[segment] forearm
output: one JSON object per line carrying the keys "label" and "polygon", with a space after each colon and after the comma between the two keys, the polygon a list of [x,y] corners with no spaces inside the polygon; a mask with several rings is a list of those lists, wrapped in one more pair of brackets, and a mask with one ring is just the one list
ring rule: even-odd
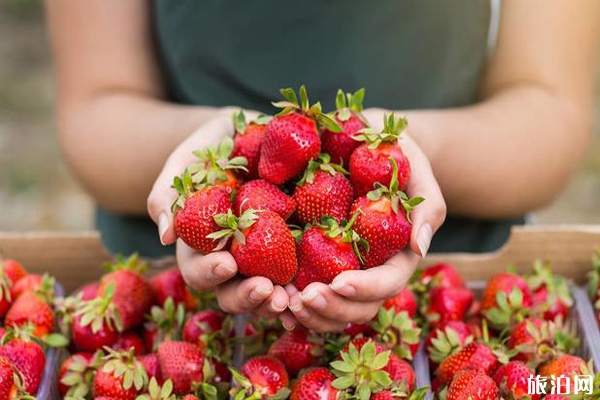
{"label": "forearm", "polygon": [[218,110],[214,108],[176,105],[131,92],[115,91],[97,95],[85,101],[80,101],[75,104],[62,104],[59,108],[59,133],[63,150],[70,165],[83,184],[100,206],[112,211],[130,214],[144,214],[146,210],[146,201],[152,185],[167,157],[180,142],[207,120],[215,116]]}
{"label": "forearm", "polygon": [[477,104],[469,107],[441,110],[422,110],[406,112],[409,122],[409,131],[431,160],[435,174],[444,194],[450,214],[470,217],[495,218],[518,216],[547,204],[564,186],[585,150],[590,130],[589,107],[580,107],[540,87],[525,85],[508,88]]}

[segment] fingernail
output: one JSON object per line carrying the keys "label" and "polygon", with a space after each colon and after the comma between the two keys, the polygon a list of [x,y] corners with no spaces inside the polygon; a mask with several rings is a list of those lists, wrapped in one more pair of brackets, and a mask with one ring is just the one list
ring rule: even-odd
{"label": "fingernail", "polygon": [[272,305],[273,311],[278,312],[280,312],[284,310],[287,306],[288,305],[287,302],[280,300],[282,299],[278,299],[274,301],[273,300]]}
{"label": "fingernail", "polygon": [[421,228],[418,234],[417,240],[417,244],[421,253],[421,257],[425,257],[429,249],[433,234],[431,226],[426,222]]}
{"label": "fingernail", "polygon": [[310,306],[315,309],[320,310],[324,309],[326,306],[326,299],[319,293],[317,293],[316,297],[315,297],[311,300],[310,301]]}
{"label": "fingernail", "polygon": [[235,272],[236,272],[232,266],[223,264],[219,264],[215,267],[214,271],[215,275],[221,278],[227,278],[235,274]]}
{"label": "fingernail", "polygon": [[165,245],[163,238],[169,226],[169,219],[166,213],[167,212],[161,212],[158,217],[158,223],[159,237],[162,245]]}
{"label": "fingernail", "polygon": [[303,309],[302,302],[297,300],[295,301],[291,301],[289,305],[287,306],[289,307],[291,311],[295,313]]}
{"label": "fingernail", "polygon": [[309,289],[308,291],[301,293],[301,295],[300,296],[303,301],[310,301],[316,298],[319,294],[316,290],[312,289]]}
{"label": "fingernail", "polygon": [[355,294],[356,293],[356,289],[351,285],[347,284],[344,280],[340,278],[341,279],[334,279],[334,280],[330,285],[331,289],[335,291],[335,292],[344,296],[350,296]]}
{"label": "fingernail", "polygon": [[256,292],[262,295],[269,295],[273,291],[273,287],[269,285],[264,284],[260,284],[255,287]]}
{"label": "fingernail", "polygon": [[251,291],[249,295],[250,299],[251,300],[255,302],[261,301],[272,292],[272,288],[268,287],[264,285],[258,285]]}

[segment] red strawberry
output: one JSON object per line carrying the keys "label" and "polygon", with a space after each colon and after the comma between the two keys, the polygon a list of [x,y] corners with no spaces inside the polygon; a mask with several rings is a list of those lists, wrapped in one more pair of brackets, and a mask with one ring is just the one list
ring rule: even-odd
{"label": "red strawberry", "polygon": [[4,272],[0,272],[0,318],[5,316],[9,309],[11,305],[13,300],[13,296],[11,294],[11,282]]}
{"label": "red strawberry", "polygon": [[389,117],[384,115],[384,127],[381,133],[369,128],[363,130],[355,138],[367,142],[352,152],[349,165],[350,175],[356,197],[364,196],[375,188],[374,184],[378,183],[383,186],[389,186],[391,182],[394,168],[390,160],[394,160],[397,165],[397,188],[402,191],[406,189],[411,173],[409,161],[398,144],[400,135],[407,125],[406,119],[402,118],[396,120],[393,112]]}
{"label": "red strawberry", "polygon": [[233,390],[234,394],[244,392],[249,395],[251,394],[257,398],[267,399],[277,395],[281,398],[285,398],[289,392],[288,386],[289,380],[287,373],[283,364],[275,358],[270,356],[260,356],[249,359],[242,367],[241,373],[232,369],[233,376],[239,386]]}
{"label": "red strawberry", "polygon": [[100,361],[100,351],[96,354],[88,352],[79,352],[70,356],[62,363],[58,377],[58,388],[61,395],[75,398],[86,398],[88,394],[91,394],[91,390],[93,386],[93,379]]}
{"label": "red strawberry", "polygon": [[90,300],[97,297],[99,285],[100,285],[100,282],[92,282],[90,283],[85,285],[80,289],[78,290],[77,294],[80,298],[80,300]]}
{"label": "red strawberry", "polygon": [[415,316],[417,308],[417,301],[415,296],[413,292],[408,288],[404,288],[395,296],[391,298],[384,301],[383,307],[389,310],[393,308],[398,313],[406,311],[411,318]]}
{"label": "red strawberry", "polygon": [[450,264],[444,263],[440,263],[423,269],[418,278],[418,283],[429,288],[444,287],[466,287],[466,284],[455,268],[455,267]]}
{"label": "red strawberry", "polygon": [[411,365],[406,361],[398,357],[391,353],[389,361],[387,365],[384,369],[390,376],[395,385],[405,385],[409,393],[412,393],[414,391],[416,383],[416,374]]}
{"label": "red strawberry", "polygon": [[497,387],[493,380],[481,370],[462,370],[457,373],[450,385],[447,393],[446,400],[464,400],[468,399],[475,400],[499,400],[499,392]]}
{"label": "red strawberry", "polygon": [[376,334],[372,327],[370,322],[368,323],[348,323],[344,330],[344,332],[352,338],[356,338],[358,336],[368,337],[372,337]]}
{"label": "red strawberry", "polygon": [[112,301],[119,313],[124,331],[137,327],[144,321],[144,316],[150,309],[154,301],[152,286],[140,275],[146,268],[146,264],[139,261],[137,253],[133,255],[126,259],[117,258],[115,263],[108,267],[113,271],[103,276],[98,291],[101,297],[107,290],[109,286],[114,286],[114,293]]}
{"label": "red strawberry", "polygon": [[338,222],[348,219],[353,200],[353,190],[350,182],[344,175],[348,173],[341,166],[330,163],[330,156],[322,153],[316,161],[310,161],[302,179],[298,183],[293,196],[297,204],[297,214],[299,221],[303,224],[319,223],[324,216],[332,217]]}
{"label": "red strawberry", "polygon": [[175,340],[180,337],[185,318],[185,310],[183,304],[175,304],[172,298],[167,298],[162,307],[156,306],[152,306],[148,320],[144,325],[142,333],[144,346],[147,351],[156,351],[160,343],[170,340]]}
{"label": "red strawberry", "polygon": [[445,322],[453,320],[462,320],[466,315],[470,308],[474,298],[473,293],[468,289],[461,287],[437,287],[430,291],[429,298],[424,304],[426,308],[424,313],[431,327],[435,328]]}
{"label": "red strawberry", "polygon": [[451,382],[457,372],[463,369],[477,369],[488,375],[494,373],[498,365],[498,359],[491,348],[487,344],[478,342],[473,342],[441,362],[436,373],[439,380],[443,383],[447,384]]}
{"label": "red strawberry", "polygon": [[143,367],[147,374],[149,379],[155,378],[159,384],[163,382],[162,374],[160,369],[160,365],[157,353],[149,353],[137,357],[137,358]]}
{"label": "red strawberry", "polygon": [[333,132],[325,128],[321,136],[322,146],[323,152],[329,154],[335,163],[339,163],[345,166],[349,165],[351,154],[362,143],[354,138],[359,131],[367,127],[367,125],[360,113],[363,109],[364,89],[360,89],[353,94],[348,92],[345,96],[343,91],[339,89],[336,96],[336,106],[335,119],[342,128],[342,132]]}
{"label": "red strawberry", "polygon": [[34,342],[26,331],[15,331],[3,337],[3,344],[0,348],[0,356],[9,360],[13,365],[23,376],[23,384],[24,388],[27,393],[37,393],[42,377],[45,365],[45,356],[41,346]]}
{"label": "red strawberry", "polygon": [[454,354],[466,345],[472,342],[474,338],[469,328],[464,322],[460,321],[451,320],[441,324],[438,328],[431,331],[427,337],[426,342],[426,350],[431,361],[435,363],[439,363],[451,355]]}
{"label": "red strawberry", "polygon": [[106,346],[111,346],[118,338],[118,332],[123,330],[120,317],[116,308],[112,302],[112,298],[114,293],[114,285],[111,285],[112,289],[108,287],[103,296],[94,299],[80,302],[77,306],[72,323],[71,332],[73,343],[78,350],[93,352]]}
{"label": "red strawberry", "polygon": [[[573,375],[589,375],[589,369],[585,361],[580,357],[572,355],[560,355],[548,362],[541,365],[537,371],[539,375],[547,377],[549,380],[552,376],[557,377],[564,376],[572,378]],[[570,387],[567,388],[567,383],[565,380],[561,381],[559,387],[555,387],[558,393],[574,393],[574,379],[570,379]]]}
{"label": "red strawberry", "polygon": [[25,269],[21,263],[15,260],[9,259],[0,260],[1,271],[3,271],[6,276],[11,284],[14,284],[27,275],[27,273]]}
{"label": "red strawberry", "polygon": [[192,384],[203,382],[204,378],[203,369],[205,359],[203,354],[199,347],[191,343],[176,341],[165,341],[158,348],[158,357],[162,374],[164,379],[170,379],[173,383],[173,392],[180,395],[191,392]]}
{"label": "red strawberry", "polygon": [[268,355],[273,356],[283,363],[287,371],[291,376],[295,376],[301,369],[307,368],[320,360],[323,353],[323,342],[317,335],[312,335],[307,331],[303,329],[295,329],[297,330],[284,332],[269,348]]}
{"label": "red strawberry", "polygon": [[231,207],[230,192],[221,186],[199,185],[193,183],[191,173],[187,169],[180,178],[175,176],[173,186],[177,189],[179,196],[172,208],[174,215],[174,225],[177,236],[183,240],[187,245],[204,254],[226,248],[227,242],[219,242],[206,237],[212,233],[218,231],[219,227],[214,220],[215,215],[227,212]]}
{"label": "red strawberry", "polygon": [[571,295],[567,284],[564,278],[553,274],[549,263],[543,263],[537,260],[534,265],[534,273],[526,279],[532,291],[532,299],[534,308],[543,312],[543,319],[555,321],[559,319],[564,322],[568,315],[570,309],[573,305],[573,299]]}
{"label": "red strawberry", "polygon": [[196,163],[189,165],[188,170],[191,174],[193,184],[198,185],[221,186],[229,193],[234,190],[238,189],[241,183],[234,171],[246,172],[247,159],[244,157],[235,157],[231,158],[234,145],[232,138],[225,138],[220,142],[216,148],[210,146],[193,152],[198,159]]}
{"label": "red strawberry", "polygon": [[214,220],[224,229],[208,236],[208,237],[227,241],[229,236],[233,236],[230,251],[236,262],[240,273],[246,276],[263,276],[270,279],[274,284],[284,285],[291,282],[297,271],[296,246],[294,238],[284,220],[277,214],[271,211],[260,211],[248,210],[238,218],[230,211],[226,214],[215,215]]}
{"label": "red strawberry", "polygon": [[131,349],[133,349],[135,355],[140,355],[146,353],[145,347],[140,336],[136,333],[132,331],[124,332],[119,334],[118,338],[112,346],[113,349],[119,351],[128,351]]}
{"label": "red strawberry", "polygon": [[519,399],[526,398],[530,400],[539,400],[540,398],[539,394],[529,394],[528,381],[530,377],[534,375],[534,371],[530,369],[524,364],[518,361],[512,361],[499,367],[493,378],[500,391],[500,395],[504,398],[515,399]]}
{"label": "red strawberry", "polygon": [[419,197],[408,199],[404,193],[398,190],[397,171],[396,161],[392,160],[393,170],[393,176],[389,188],[381,187],[371,192],[367,196],[359,197],[354,203],[351,210],[351,214],[359,213],[353,228],[369,245],[370,249],[364,256],[364,264],[365,268],[375,267],[383,264],[390,258],[406,247],[409,241],[412,230],[412,226],[408,218],[409,211],[424,200]]}
{"label": "red strawberry", "polygon": [[544,400],[569,400],[569,398],[559,394],[550,394],[546,396],[545,395]]}
{"label": "red strawberry", "polygon": [[387,347],[391,349],[395,355],[405,359],[412,360],[419,348],[419,339],[421,331],[416,322],[410,317],[406,311],[398,313],[393,309],[387,310],[381,306],[377,316],[371,324],[376,333],[376,339]]}
{"label": "red strawberry", "polygon": [[36,291],[42,288],[43,279],[43,275],[30,274],[25,276],[11,286],[11,292],[13,301],[17,299],[20,295],[27,291]]}
{"label": "red strawberry", "polygon": [[8,359],[4,357],[0,357],[0,399],[17,399],[19,390],[18,383],[18,374],[16,374],[14,368],[12,364]]}
{"label": "red strawberry", "polygon": [[284,193],[274,185],[264,180],[253,180],[242,185],[236,196],[233,204],[233,208],[236,215],[240,215],[248,209],[273,211],[281,216],[285,221],[293,214],[296,209],[296,201],[292,198]]}
{"label": "red strawberry", "polygon": [[104,358],[104,362],[98,369],[94,378],[94,397],[104,396],[120,400],[135,400],[138,395],[141,394],[143,389],[148,382],[148,377],[141,363],[133,356],[132,352],[117,352],[109,349],[109,354]]}
{"label": "red strawberry", "polygon": [[416,390],[411,393],[405,388],[401,386],[398,386],[391,389],[387,389],[371,395],[370,400],[396,400],[400,399],[417,400],[421,400],[425,399],[429,390],[428,386]]}
{"label": "red strawberry", "polygon": [[259,164],[259,173],[260,177],[274,184],[279,185],[301,173],[306,167],[309,161],[319,155],[320,143],[317,121],[332,131],[340,131],[341,129],[334,119],[326,114],[322,113],[320,104],[309,105],[305,87],[301,86],[299,93],[300,97],[299,103],[294,91],[290,88],[282,89],[281,93],[286,100],[273,104],[277,107],[284,109],[267,124],[264,137]]}
{"label": "red strawberry", "polygon": [[482,313],[490,323],[493,328],[500,330],[512,327],[519,322],[529,313],[532,302],[532,298],[531,293],[526,281],[518,275],[508,272],[504,272],[493,276],[488,282],[481,299],[481,309]]}
{"label": "red strawberry", "polygon": [[55,317],[52,307],[39,295],[33,292],[25,292],[14,302],[5,317],[5,325],[8,327],[20,327],[28,324],[32,324],[34,328],[34,335],[40,338],[52,332],[54,328]]}
{"label": "red strawberry", "polygon": [[323,217],[323,224],[311,227],[304,233],[298,248],[298,256],[299,262],[298,271],[294,283],[298,290],[302,290],[312,282],[331,283],[336,276],[347,270],[360,270],[360,254],[359,245],[368,250],[368,245],[352,229],[356,216],[342,227],[332,218]]}
{"label": "red strawberry", "polygon": [[335,377],[327,368],[321,367],[314,368],[301,375],[294,384],[291,390],[290,400],[336,400],[338,396],[339,390],[335,389],[331,384]]}
{"label": "red strawberry", "polygon": [[213,357],[217,357],[222,360],[227,359],[230,355],[231,351],[229,339],[233,333],[233,329],[231,317],[224,316],[221,312],[213,310],[205,310],[194,314],[188,318],[183,328],[183,340],[198,345],[205,354]]}
{"label": "red strawberry", "polygon": [[187,287],[179,269],[175,266],[174,268],[170,268],[154,276],[149,282],[154,292],[155,303],[162,307],[169,296],[177,304],[184,304],[187,311],[192,311],[198,308],[198,301],[187,288]]}
{"label": "red strawberry", "polygon": [[232,155],[234,157],[243,157],[247,160],[246,171],[239,171],[247,180],[257,179],[259,175],[258,170],[261,149],[264,138],[265,130],[265,125],[270,119],[270,117],[260,116],[255,120],[247,123],[244,113],[241,110],[233,114],[233,119],[235,131],[234,144]]}

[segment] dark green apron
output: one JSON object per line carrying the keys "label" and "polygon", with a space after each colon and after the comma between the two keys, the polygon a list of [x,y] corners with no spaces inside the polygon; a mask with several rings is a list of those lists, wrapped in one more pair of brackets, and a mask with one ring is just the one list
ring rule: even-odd
{"label": "dark green apron", "polygon": [[[353,91],[363,86],[367,89],[366,106],[402,110],[421,108],[459,107],[475,102],[478,82],[485,63],[491,4],[484,0],[390,0],[374,1],[343,0],[277,1],[187,0],[155,0],[153,11],[158,54],[171,101],[178,103],[217,106],[235,105],[271,113],[270,100],[279,98],[278,88],[306,84],[310,98],[321,100],[326,109],[331,109],[337,88]],[[431,251],[489,251],[498,247],[506,240],[511,225],[522,221],[484,221],[450,218],[434,239]],[[114,252],[138,251],[144,255],[155,256],[172,253],[173,249],[160,247],[156,228],[150,220],[109,214],[99,209],[97,223],[107,247]]]}

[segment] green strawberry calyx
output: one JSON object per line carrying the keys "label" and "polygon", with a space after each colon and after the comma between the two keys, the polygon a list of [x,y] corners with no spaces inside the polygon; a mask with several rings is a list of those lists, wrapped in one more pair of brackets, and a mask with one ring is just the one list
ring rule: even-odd
{"label": "green strawberry calyx", "polygon": [[[238,111],[234,112],[232,117],[233,121],[234,129],[237,134],[244,135],[246,128],[248,125],[245,114],[242,109]],[[250,124],[262,125],[266,125],[272,118],[270,115],[260,114],[259,116],[250,122]]]}
{"label": "green strawberry calyx", "polygon": [[[259,386],[255,385],[245,376],[241,372],[231,366],[229,369],[235,382],[237,385],[230,390],[229,395],[235,400],[260,400],[264,398],[263,389]],[[266,397],[270,400],[282,400],[287,399],[291,391],[287,388],[281,388],[275,395]]]}
{"label": "green strawberry calyx", "polygon": [[148,265],[145,261],[141,260],[138,253],[136,252],[127,257],[120,254],[117,254],[114,260],[111,262],[104,263],[102,267],[107,272],[113,272],[121,270],[125,270],[134,272],[138,274],[142,274],[147,271]]}
{"label": "green strawberry calyx", "polygon": [[361,120],[366,127],[368,125],[360,113],[363,111],[363,102],[365,94],[365,89],[361,88],[354,93],[344,93],[343,89],[338,89],[335,100],[336,108],[336,116],[339,121],[348,121],[352,115],[354,115]]}
{"label": "green strawberry calyx", "polygon": [[533,268],[534,268],[533,274],[527,277],[527,282],[530,288],[534,291],[543,287],[547,288],[548,296],[546,301],[542,303],[539,311],[543,312],[550,308],[551,305],[560,300],[563,304],[569,308],[573,306],[574,302],[567,283],[563,277],[553,274],[551,264],[549,261],[542,262],[541,260],[535,260]]}
{"label": "green strawberry calyx", "polygon": [[104,364],[99,368],[106,373],[111,373],[116,378],[122,378],[122,387],[124,390],[128,390],[133,387],[140,392],[148,383],[148,376],[141,362],[135,358],[134,352],[133,348],[127,351],[117,351],[105,345],[104,350],[106,354],[103,358]]}
{"label": "green strawberry calyx", "polygon": [[358,131],[357,135],[354,135],[353,138],[358,141],[363,141],[368,143],[368,148],[372,150],[377,148],[383,143],[395,143],[399,140],[402,133],[408,125],[407,119],[402,117],[396,119],[395,114],[391,113],[389,116],[384,114],[383,119],[384,125],[383,129],[379,131],[369,127]]}
{"label": "green strawberry calyx", "polygon": [[4,272],[5,271],[0,271],[0,301],[4,300],[10,303],[12,301],[12,297],[10,288],[11,284],[9,279]]}
{"label": "green strawberry calyx", "polygon": [[446,358],[456,353],[463,347],[473,342],[474,338],[472,334],[468,335],[463,343],[461,343],[460,338],[456,330],[450,327],[446,327],[443,329],[436,329],[435,337],[432,340],[432,345],[428,347],[429,356],[431,360],[439,364]]}
{"label": "green strawberry calyx", "polygon": [[230,170],[240,170],[248,172],[247,167],[248,161],[244,156],[231,157],[233,151],[234,143],[232,139],[228,137],[220,142],[216,148],[210,146],[192,152],[200,161],[190,165],[188,169],[192,175],[192,179],[194,183],[199,184],[205,182],[211,185],[214,185],[219,182],[226,182],[228,178],[225,171]]}
{"label": "green strawberry calyx", "polygon": [[172,297],[168,297],[165,301],[162,307],[155,305],[151,308],[145,324],[146,328],[150,330],[157,329],[157,334],[154,340],[153,347],[153,351],[157,350],[159,344],[168,340],[179,340],[181,337],[181,331],[184,325],[185,319],[185,309],[182,303],[175,304]]}
{"label": "green strawberry calyx", "polygon": [[[592,272],[591,270],[588,276],[589,282],[589,294],[592,299],[598,298],[600,293],[600,247],[595,249],[595,250],[592,256]],[[599,303],[597,309],[600,309],[600,305]]]}
{"label": "green strawberry calyx", "polygon": [[372,201],[377,201],[383,196],[390,198],[393,212],[397,214],[399,210],[399,206],[402,206],[406,214],[407,220],[411,223],[410,214],[414,209],[414,208],[426,200],[422,197],[415,197],[409,198],[406,193],[398,189],[398,166],[396,161],[393,157],[388,158],[393,168],[392,176],[389,187],[386,187],[378,182],[374,185],[375,189],[367,193],[367,198]]}
{"label": "green strawberry calyx", "polygon": [[370,249],[368,242],[359,235],[352,227],[356,221],[360,212],[357,210],[349,221],[342,220],[339,224],[334,218],[327,216],[322,217],[320,224],[316,225],[317,226],[325,231],[325,236],[331,239],[340,237],[342,242],[351,244],[352,247],[355,254],[361,263],[364,263],[363,251],[368,253]]}
{"label": "green strawberry calyx", "polygon": [[510,293],[499,291],[496,294],[496,307],[490,309],[483,312],[484,315],[494,329],[499,330],[508,330],[515,326],[518,323],[523,321],[530,314],[531,310],[527,307],[523,307],[523,293],[520,288],[514,287]]}
{"label": "green strawberry calyx", "polygon": [[91,390],[93,386],[93,382],[95,374],[102,361],[103,353],[101,350],[97,350],[90,361],[86,360],[83,356],[78,355],[74,355],[65,373],[61,378],[60,382],[68,388],[65,398],[87,398],[88,394],[91,394]]}
{"label": "green strawberry calyx", "polygon": [[301,113],[315,120],[323,127],[332,132],[342,132],[343,130],[334,117],[323,112],[321,104],[318,102],[312,105],[310,105],[307,94],[306,88],[303,84],[299,90],[299,95],[300,101],[298,101],[298,97],[292,88],[284,88],[279,90],[285,100],[271,103],[277,108],[283,109],[277,116],[286,115],[295,112]]}
{"label": "green strawberry calyx", "polygon": [[92,299],[80,302],[74,314],[76,316],[81,316],[80,325],[85,326],[90,325],[93,334],[100,331],[106,323],[107,328],[114,331],[122,332],[123,328],[120,315],[115,305],[112,300],[115,290],[114,282],[110,282],[102,296]]}
{"label": "green strawberry calyx", "polygon": [[377,317],[372,323],[372,327],[377,333],[376,339],[382,343],[389,344],[396,355],[403,359],[412,360],[412,354],[410,346],[419,343],[419,338],[421,333],[421,329],[417,327],[414,321],[409,315],[407,311],[397,313],[393,307],[388,310],[384,307],[381,307],[378,312]]}
{"label": "green strawberry calyx", "polygon": [[298,186],[303,186],[307,183],[311,183],[314,181],[315,175],[317,171],[323,171],[330,174],[331,176],[335,176],[336,174],[349,175],[349,172],[340,165],[335,163],[331,163],[331,157],[325,153],[321,153],[319,157],[310,161],[302,177],[298,183]]}
{"label": "green strawberry calyx", "polygon": [[224,229],[209,234],[205,237],[215,240],[220,240],[215,250],[223,249],[232,236],[239,244],[246,244],[245,236],[243,231],[251,227],[257,220],[261,211],[261,210],[248,209],[239,217],[236,216],[230,208],[227,214],[218,214],[213,217],[216,224]]}
{"label": "green strawberry calyx", "polygon": [[148,384],[147,393],[139,395],[135,400],[176,400],[176,396],[173,392],[173,384],[171,380],[167,379],[161,386],[158,382],[155,377],[152,377]]}
{"label": "green strawberry calyx", "polygon": [[374,341],[367,341],[358,352],[354,344],[350,343],[348,351],[343,351],[339,354],[342,360],[337,360],[330,363],[331,369],[336,378],[330,385],[339,390],[348,392],[351,396],[363,400],[369,400],[372,394],[391,387],[393,382],[388,373],[384,369],[389,362],[391,351],[389,350],[379,353],[377,353],[376,347]]}

